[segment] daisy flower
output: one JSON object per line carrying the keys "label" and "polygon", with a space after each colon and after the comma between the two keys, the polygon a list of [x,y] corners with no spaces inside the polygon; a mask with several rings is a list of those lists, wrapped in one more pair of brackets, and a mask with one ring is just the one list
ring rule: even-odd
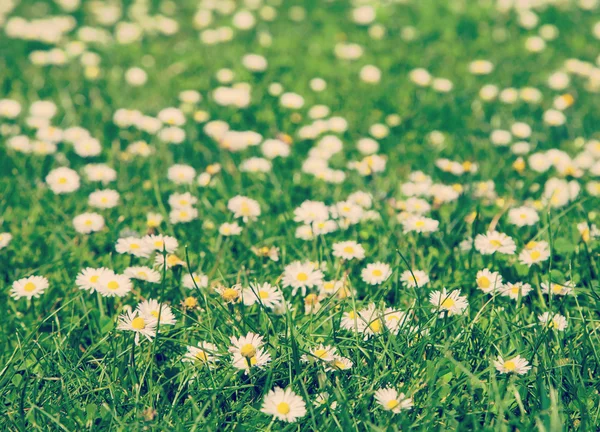
{"label": "daisy flower", "polygon": [[528,361],[523,358],[519,355],[509,360],[505,360],[500,356],[494,361],[494,365],[498,372],[502,374],[514,373],[520,375],[522,375],[529,371],[531,368]]}
{"label": "daisy flower", "polygon": [[109,297],[122,297],[129,293],[132,288],[132,284],[129,278],[124,275],[117,274],[110,270],[106,270],[100,277],[96,289],[102,296]]}
{"label": "daisy flower", "polygon": [[443,316],[445,311],[450,316],[463,314],[468,306],[468,302],[466,296],[461,296],[459,290],[454,290],[448,293],[445,288],[441,291],[436,291],[430,294],[430,303],[435,307],[434,311],[440,311],[440,316]]}
{"label": "daisy flower", "polygon": [[196,286],[199,288],[206,288],[208,285],[208,276],[201,273],[200,274],[196,273],[191,274],[187,273],[182,276],[182,284],[185,288],[192,289],[196,288]]}
{"label": "daisy flower", "polygon": [[543,314],[538,316],[540,323],[545,326],[553,329],[559,331],[563,331],[567,328],[568,324],[566,317],[560,314],[555,314],[553,315],[549,312],[544,312]]}
{"label": "daisy flower", "polygon": [[199,346],[187,346],[187,351],[182,360],[184,362],[190,362],[192,363],[211,366],[217,361],[220,355],[219,355],[217,347],[213,343],[202,341],[197,344]]}
{"label": "daisy flower", "polygon": [[321,344],[309,350],[309,353],[302,355],[301,360],[304,362],[312,362],[310,363],[319,362],[331,362],[335,359],[336,355],[336,348],[329,345],[325,346]]}
{"label": "daisy flower", "polygon": [[154,319],[158,321],[160,325],[173,325],[177,322],[174,314],[169,306],[165,304],[161,304],[156,300],[152,299],[148,299],[143,301],[139,303],[136,309],[139,313],[139,315],[145,318]]}
{"label": "daisy flower", "polygon": [[156,254],[154,262],[154,266],[160,269],[162,269],[166,264],[166,268],[169,269],[178,266],[185,266],[185,262],[178,257],[177,255],[173,254],[167,254],[166,257],[161,254]]}
{"label": "daisy flower", "polygon": [[354,241],[345,241],[343,242],[338,242],[333,244],[333,256],[343,259],[348,260],[354,259],[361,260],[365,258],[365,252],[363,247],[358,243]]}
{"label": "daisy flower", "polygon": [[484,269],[477,272],[476,279],[476,283],[478,288],[482,291],[487,294],[492,293],[502,286],[502,276],[497,272],[493,272],[488,269]]}
{"label": "daisy flower", "polygon": [[49,287],[49,283],[47,278],[40,276],[31,276],[14,281],[10,293],[11,297],[18,299],[25,297],[28,299],[37,298]]}
{"label": "daisy flower", "polygon": [[531,248],[527,248],[523,249],[519,256],[519,262],[530,267],[535,264],[543,262],[547,260],[550,256],[550,251],[548,247],[546,242],[539,242],[535,247]]}
{"label": "daisy flower", "polygon": [[524,297],[528,295],[528,293],[532,291],[532,288],[530,284],[521,282],[513,283],[508,282],[499,288],[500,295],[507,296],[514,300],[518,300],[519,296]]}
{"label": "daisy flower", "polygon": [[241,301],[242,297],[242,288],[241,284],[236,284],[230,287],[220,286],[214,289],[221,297],[225,303],[237,303]]}
{"label": "daisy flower", "polygon": [[0,250],[6,247],[11,241],[13,237],[10,233],[6,232],[2,232],[4,233],[0,233]]}
{"label": "daisy flower", "polygon": [[375,398],[377,402],[381,405],[384,410],[391,411],[394,413],[398,413],[404,410],[410,410],[413,406],[413,402],[412,398],[407,397],[404,393],[400,393],[395,389],[387,387],[379,389],[375,393]]}
{"label": "daisy flower", "polygon": [[83,213],[73,218],[73,224],[77,232],[83,234],[89,234],[93,232],[97,232],[103,229],[105,225],[104,218],[100,214],[94,213]]}
{"label": "daisy flower", "polygon": [[229,352],[233,354],[238,354],[243,357],[249,358],[254,357],[259,349],[263,346],[264,342],[263,337],[255,333],[250,332],[243,336],[237,338],[232,336],[230,339],[232,346],[229,347]]}
{"label": "daisy flower", "polygon": [[324,203],[316,201],[311,201],[307,200],[294,210],[294,222],[300,222],[307,225],[313,224],[315,222],[320,222],[325,221],[329,219],[329,209]]}
{"label": "daisy flower", "polygon": [[400,279],[404,285],[412,288],[421,287],[427,284],[430,280],[427,273],[421,270],[415,270],[411,271],[406,269],[401,275]]}
{"label": "daisy flower", "polygon": [[315,314],[320,310],[321,306],[320,300],[322,299],[316,294],[312,293],[307,295],[304,299],[305,310],[305,314]]}
{"label": "daisy flower", "polygon": [[363,281],[371,285],[375,285],[380,284],[387,280],[391,276],[392,272],[390,267],[387,263],[377,262],[368,264],[361,272],[361,276]]}
{"label": "daisy flower", "polygon": [[386,308],[383,313],[382,317],[385,325],[389,332],[393,334],[397,334],[400,328],[404,326],[408,318],[408,316],[404,311],[396,310],[392,308]]}
{"label": "daisy flower", "polygon": [[326,364],[325,371],[330,372],[334,372],[342,370],[350,370],[353,366],[353,362],[347,358],[342,356],[336,355],[333,360]]}
{"label": "daisy flower", "polygon": [[283,275],[282,282],[284,287],[293,287],[292,295],[295,295],[300,288],[303,296],[306,294],[306,289],[318,286],[322,283],[323,275],[322,271],[315,267],[314,263],[308,262],[303,262],[295,261],[285,267]]}
{"label": "daisy flower", "polygon": [[424,233],[433,232],[438,231],[439,221],[419,215],[411,215],[401,221],[403,228],[403,233],[408,233],[413,231],[419,233]]}
{"label": "daisy flower", "polygon": [[146,241],[149,246],[154,250],[162,253],[164,249],[168,253],[172,253],[176,250],[178,246],[178,242],[176,238],[170,236],[166,236],[160,234],[156,235],[148,235],[140,239]]}
{"label": "daisy flower", "polygon": [[265,396],[261,410],[264,413],[272,416],[280,420],[292,423],[306,414],[306,409],[304,400],[299,396],[293,392],[291,388],[283,389],[276,387]]}
{"label": "daisy flower", "polygon": [[100,277],[107,272],[112,272],[112,270],[103,267],[99,268],[92,268],[88,267],[80,271],[76,278],[75,283],[79,289],[86,290],[92,292],[96,291],[98,289]]}
{"label": "daisy flower", "polygon": [[514,208],[509,210],[508,214],[508,218],[511,224],[515,225],[519,227],[528,226],[532,226],[536,224],[540,219],[537,211],[533,208],[525,206]]}
{"label": "daisy flower", "polygon": [[116,252],[122,254],[130,254],[134,256],[145,258],[149,257],[151,253],[154,249],[149,243],[147,238],[126,237],[117,239],[115,247]]}
{"label": "daisy flower", "polygon": [[228,202],[227,207],[230,211],[234,213],[235,218],[242,218],[245,223],[249,220],[255,220],[261,213],[260,205],[257,201],[243,196],[238,195],[232,198]]}
{"label": "daisy flower", "polygon": [[275,286],[273,286],[268,283],[259,284],[251,283],[249,287],[244,289],[242,293],[243,297],[243,301],[246,306],[250,306],[256,303],[260,303],[266,307],[272,309],[282,303],[283,299],[283,295],[279,289]]}
{"label": "daisy flower", "polygon": [[496,231],[492,231],[485,234],[480,234],[475,237],[475,247],[478,252],[485,255],[490,255],[497,252],[499,253],[511,255],[516,252],[516,245],[513,239],[505,234]]}
{"label": "daisy flower", "polygon": [[239,353],[233,353],[232,364],[235,368],[242,370],[247,374],[252,367],[262,368],[271,361],[271,356],[265,349],[259,348],[251,357],[244,356]]}
{"label": "daisy flower", "polygon": [[119,330],[131,331],[135,333],[135,343],[137,346],[140,342],[140,334],[151,342],[156,333],[157,320],[147,316],[142,316],[138,310],[135,311],[128,311],[119,316],[119,322],[117,326]]}
{"label": "daisy flower", "polygon": [[134,267],[129,267],[124,270],[124,275],[132,279],[136,279],[152,283],[159,283],[161,279],[161,276],[159,272],[146,266],[132,266]]}
{"label": "daisy flower", "polygon": [[73,170],[66,167],[60,167],[49,172],[45,179],[46,182],[51,190],[56,194],[61,194],[73,192],[80,188],[80,176]]}
{"label": "daisy flower", "polygon": [[235,222],[231,223],[223,223],[219,228],[219,234],[223,235],[224,236],[236,236],[240,234],[242,230],[242,228]]}
{"label": "daisy flower", "polygon": [[563,284],[553,283],[555,282],[545,283],[541,283],[541,289],[544,294],[565,296],[566,295],[572,295],[574,291],[573,284],[571,281],[568,281]]}

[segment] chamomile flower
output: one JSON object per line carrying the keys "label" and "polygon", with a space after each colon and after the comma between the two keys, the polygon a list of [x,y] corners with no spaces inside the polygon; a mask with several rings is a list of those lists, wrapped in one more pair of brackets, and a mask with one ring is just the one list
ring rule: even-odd
{"label": "chamomile flower", "polygon": [[48,287],[49,283],[47,278],[40,276],[32,276],[20,279],[13,282],[10,292],[11,297],[18,299],[25,297],[29,299],[40,297]]}
{"label": "chamomile flower", "polygon": [[161,279],[161,276],[159,272],[149,267],[145,266],[132,266],[134,267],[129,267],[124,270],[124,275],[130,278],[152,283],[159,283]]}
{"label": "chamomile flower", "polygon": [[419,287],[423,287],[425,285],[430,281],[429,277],[425,271],[419,270],[406,270],[401,274],[400,279],[405,286],[413,288]]}
{"label": "chamomile flower", "polygon": [[306,416],[306,409],[304,400],[299,396],[293,392],[291,388],[283,389],[276,387],[265,396],[261,410],[265,414],[270,415],[280,420],[291,423],[295,422],[300,418]]}
{"label": "chamomile flower", "polygon": [[509,360],[505,360],[500,356],[494,361],[494,365],[498,372],[502,374],[506,374],[513,373],[518,375],[522,375],[528,372],[531,368],[528,361],[523,358],[519,355],[518,355]]}
{"label": "chamomile flower", "polygon": [[221,297],[225,303],[239,303],[242,299],[242,288],[241,284],[236,284],[230,287],[222,286],[216,287],[215,290]]}
{"label": "chamomile flower", "polygon": [[358,243],[354,241],[344,241],[344,242],[333,243],[333,256],[335,256],[347,260],[355,259],[360,260],[364,259],[365,255],[364,248]]}
{"label": "chamomile flower", "polygon": [[333,372],[352,369],[354,363],[348,358],[338,355],[336,355],[332,361],[328,362],[325,366],[325,371],[329,372]]}
{"label": "chamomile flower", "polygon": [[265,282],[264,284],[252,283],[251,282],[249,287],[244,289],[242,294],[244,305],[249,306],[253,305],[256,303],[260,303],[265,307],[271,309],[275,308],[283,302],[283,295],[277,287]]}
{"label": "chamomile flower", "polygon": [[116,190],[106,189],[104,190],[97,190],[91,193],[88,198],[88,204],[93,207],[104,209],[112,208],[118,205],[119,198],[119,194]]}
{"label": "chamomile flower", "polygon": [[264,340],[262,336],[256,333],[249,332],[245,336],[237,337],[230,337],[231,345],[229,348],[229,352],[233,354],[238,354],[243,357],[248,358],[255,356],[257,352],[264,344]]}
{"label": "chamomile flower", "polygon": [[395,389],[387,387],[379,389],[375,393],[375,399],[381,406],[385,410],[390,411],[394,413],[398,413],[404,410],[410,410],[413,406],[413,400],[409,397],[407,397],[404,393],[400,393]]}
{"label": "chamomile flower", "polygon": [[446,312],[448,316],[464,314],[468,306],[468,302],[466,296],[461,296],[459,290],[454,290],[448,293],[445,288],[441,291],[431,292],[429,300],[434,307],[434,311],[440,311],[440,316],[443,316]]}
{"label": "chamomile flower", "polygon": [[301,290],[303,297],[306,293],[307,288],[312,288],[318,286],[322,283],[323,275],[322,271],[315,267],[314,263],[295,261],[285,267],[283,275],[282,282],[284,287],[293,287],[292,295],[295,295],[298,290]]}
{"label": "chamomile flower", "polygon": [[137,346],[140,342],[140,335],[145,337],[148,341],[152,341],[152,340],[156,334],[157,320],[147,316],[142,316],[138,310],[134,311],[127,311],[119,316],[119,322],[116,329],[135,332],[135,336],[134,340]]}
{"label": "chamomile flower", "polygon": [[165,257],[161,254],[156,254],[154,262],[154,266],[162,270],[165,265],[168,270],[174,267],[181,266],[185,266],[185,262],[175,254],[167,254]]}
{"label": "chamomile flower", "polygon": [[502,285],[502,276],[497,272],[493,272],[488,269],[484,269],[477,272],[476,279],[475,281],[478,288],[485,293],[488,294],[492,293],[499,289]]}
{"label": "chamomile flower", "polygon": [[382,283],[386,281],[391,275],[392,271],[389,265],[385,263],[379,262],[368,264],[361,272],[361,277],[364,282],[371,285],[377,285]]}
{"label": "chamomile flower", "polygon": [[537,317],[538,319],[542,325],[543,325],[557,331],[563,331],[567,328],[568,324],[566,317],[560,314],[552,314],[549,312],[545,312]]}

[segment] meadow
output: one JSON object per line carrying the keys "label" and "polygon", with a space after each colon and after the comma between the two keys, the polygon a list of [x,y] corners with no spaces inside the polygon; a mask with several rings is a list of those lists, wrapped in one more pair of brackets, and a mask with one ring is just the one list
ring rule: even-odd
{"label": "meadow", "polygon": [[0,13],[0,431],[529,431],[598,430],[600,426],[600,61],[600,0],[1,0]]}

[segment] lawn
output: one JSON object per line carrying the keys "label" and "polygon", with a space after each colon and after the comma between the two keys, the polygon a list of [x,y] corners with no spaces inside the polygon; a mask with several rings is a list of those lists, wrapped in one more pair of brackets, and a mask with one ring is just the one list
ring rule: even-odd
{"label": "lawn", "polygon": [[600,419],[600,0],[1,0],[0,15],[0,431],[354,431],[449,430],[530,431],[598,430]]}

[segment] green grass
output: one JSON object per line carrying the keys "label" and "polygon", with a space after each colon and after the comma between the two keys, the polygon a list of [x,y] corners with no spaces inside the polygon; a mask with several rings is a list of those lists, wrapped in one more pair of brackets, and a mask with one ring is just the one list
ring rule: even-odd
{"label": "green grass", "polygon": [[[175,35],[146,34],[141,42],[127,45],[90,43],[86,49],[101,56],[98,79],[89,78],[77,57],[63,66],[38,66],[29,61],[30,52],[54,45],[11,38],[0,27],[0,97],[20,101],[24,111],[14,120],[0,119],[0,125],[15,124],[30,138],[36,134],[26,123],[28,106],[38,99],[54,101],[59,109],[51,123],[60,128],[83,126],[104,146],[100,157],[79,158],[70,144],[58,143],[58,153],[44,156],[18,153],[6,145],[11,134],[0,135],[0,232],[10,232],[14,240],[0,251],[0,429],[10,431],[40,430],[85,431],[109,430],[238,431],[291,430],[395,431],[406,430],[596,430],[600,425],[600,332],[599,239],[584,242],[575,226],[582,221],[598,224],[598,198],[584,188],[598,176],[586,169],[580,179],[562,175],[553,168],[541,174],[527,167],[521,174],[512,167],[518,156],[489,142],[490,133],[520,121],[531,125],[531,153],[560,148],[575,158],[586,141],[598,137],[600,98],[587,87],[588,79],[571,72],[571,84],[561,92],[548,88],[547,79],[570,59],[586,61],[597,71],[598,41],[591,32],[600,15],[571,4],[563,8],[550,5],[535,11],[540,23],[533,30],[520,27],[516,11],[499,12],[490,1],[443,1],[377,2],[377,21],[387,29],[380,41],[349,19],[352,6],[348,1],[263,1],[278,10],[274,22],[259,19],[251,31],[236,30],[232,41],[211,46],[202,44],[193,23],[198,1],[153,1],[148,2],[152,16],[165,11],[181,26]],[[118,108],[138,109],[153,117],[164,107],[179,106],[178,93],[192,88],[204,97],[197,107],[236,130],[253,130],[267,139],[284,132],[293,138],[291,156],[274,160],[271,173],[240,173],[240,162],[261,154],[258,146],[235,154],[221,148],[187,112],[186,139],[181,145],[164,144],[155,135],[117,127],[111,119]],[[158,231],[179,239],[177,255],[189,265],[165,271],[159,284],[134,281],[134,290],[124,298],[107,298],[78,289],[74,282],[81,268],[105,266],[121,273],[129,265],[152,265],[152,260],[116,254],[114,243],[129,230],[144,236],[150,210],[166,217]],[[226,305],[212,287],[255,282],[279,284],[285,266],[295,260],[325,262],[325,280],[347,275],[355,297],[323,299],[319,313],[305,315],[303,297],[281,287],[294,310],[279,316],[260,306]],[[380,218],[307,241],[295,237],[294,209],[307,199],[335,204],[357,191],[369,192]],[[456,201],[434,206],[427,216],[440,221],[439,230],[430,234],[404,233],[389,199],[403,200],[400,186],[418,169],[444,185],[462,184],[465,190]],[[345,182],[331,185],[300,170],[314,141],[298,138],[299,128],[312,122],[306,112],[319,103],[348,121],[348,131],[338,134],[345,148],[330,160],[330,166],[346,171]],[[369,303],[404,310],[423,332],[419,337],[403,329],[396,335],[386,333],[367,339],[339,327],[343,312],[365,308]],[[153,341],[134,346],[132,334],[115,328],[124,307],[150,297],[171,305],[178,324],[164,327]],[[508,223],[507,209],[540,199],[545,182],[554,176],[578,182],[582,189],[576,199],[557,209],[538,202],[539,223],[520,228]],[[403,122],[378,141],[388,164],[384,172],[364,177],[345,166],[363,157],[354,144],[390,114],[399,114]],[[228,352],[231,338],[252,331],[264,336],[271,363],[246,375],[232,366]],[[307,414],[296,423],[284,423],[260,412],[264,396],[275,386],[290,387],[306,401]],[[235,81],[252,85],[252,105],[244,109],[219,106],[211,97],[221,67],[235,71]],[[515,256],[461,251],[459,242],[487,231],[492,222],[518,244]],[[519,300],[482,293],[475,284],[476,272],[484,268],[500,272],[505,281],[530,283],[534,291]],[[245,224],[239,237],[221,237],[216,229],[224,222],[234,222],[226,202],[239,194],[259,201],[262,215]],[[477,95],[484,84],[518,88],[537,87],[544,95],[540,104],[484,102]],[[299,358],[318,343],[334,346],[355,365],[348,371],[326,372],[320,366],[303,363]],[[190,164],[200,173],[216,162],[223,166],[209,187],[174,184],[167,179],[167,169],[174,163]],[[431,291],[459,289],[470,303],[464,316],[439,317],[428,300]],[[169,224],[169,195],[187,191],[198,198],[199,219],[183,224]],[[68,165],[82,175],[79,191],[56,196],[43,182],[50,169]],[[214,369],[182,362],[187,347],[201,341],[214,342],[223,356]],[[33,301],[9,297],[13,281],[32,275],[47,276],[51,287]],[[395,414],[380,408],[373,393],[388,384],[414,399],[414,408]],[[446,95],[411,83],[407,74],[418,66],[453,81],[454,89]],[[65,13],[52,1],[21,1],[7,17],[37,18]],[[533,238],[549,242],[551,259],[530,268],[519,263],[516,255]],[[554,98],[567,92],[576,98],[564,125],[553,128],[542,121]],[[305,98],[297,119],[267,91],[273,81]],[[107,227],[88,236],[75,232],[72,217],[89,210],[103,214]],[[544,24],[554,24],[560,33],[541,53],[528,53],[523,44]],[[105,186],[87,181],[82,174],[85,164],[103,162],[117,170],[117,180]],[[499,374],[492,364],[499,354],[507,358],[520,354],[533,366],[525,375]],[[365,248],[365,260],[345,262],[331,255],[333,243],[355,239]],[[382,285],[367,285],[359,276],[366,263],[387,262],[394,272]],[[89,207],[87,195],[104,187],[120,192],[120,205],[104,210]],[[437,158],[477,162],[479,172],[456,177],[434,166]],[[73,14],[77,25],[58,46],[76,39],[80,26],[98,26],[88,0]],[[334,46],[341,41],[359,43],[365,54],[355,62],[335,58]],[[408,269],[426,271],[432,282],[414,289],[403,286],[399,275]],[[563,333],[541,326],[537,316],[547,311],[567,316],[568,326]],[[574,296],[546,296],[540,285],[549,281],[576,283]],[[190,270],[208,274],[210,287],[190,290],[181,286],[181,277]],[[266,72],[251,73],[240,64],[245,53],[259,53],[269,60]],[[142,138],[157,150],[148,158],[122,156],[127,145]],[[487,179],[494,181],[499,200],[477,198],[468,188]],[[147,70],[147,84],[133,88],[123,80],[123,72],[134,65]],[[368,63],[382,69],[381,83],[374,85],[359,81],[359,70]],[[469,74],[468,63],[482,57],[496,64],[490,76]],[[267,245],[281,249],[278,263],[254,254],[250,248]],[[319,392],[327,392],[338,407],[312,405]],[[317,94],[308,85],[315,76],[327,80],[327,90]],[[290,9],[300,4],[307,17],[298,23],[289,19]],[[231,26],[231,17],[217,14],[209,28]],[[408,25],[418,30],[415,41],[404,41],[399,34]],[[180,303],[189,295],[199,300],[198,310],[185,310]],[[446,136],[443,145],[432,145],[429,134],[437,129]],[[273,44],[261,47],[257,35],[270,32]],[[123,0],[124,17],[132,2]]]}

